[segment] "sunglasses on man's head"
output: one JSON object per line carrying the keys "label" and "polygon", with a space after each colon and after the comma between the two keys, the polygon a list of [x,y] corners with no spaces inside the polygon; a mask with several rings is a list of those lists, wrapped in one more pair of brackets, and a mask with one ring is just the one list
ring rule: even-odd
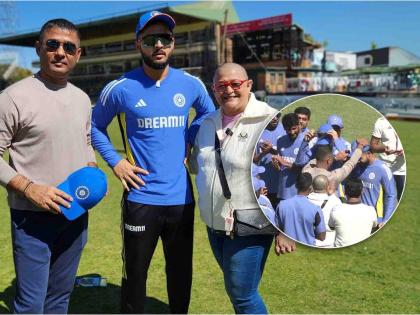
{"label": "sunglasses on man's head", "polygon": [[159,40],[163,47],[169,47],[172,45],[173,41],[173,36],[170,34],[150,34],[152,35],[148,35],[141,39],[142,45],[147,48],[149,48],[154,47],[157,43]]}
{"label": "sunglasses on man's head", "polygon": [[45,44],[48,51],[54,51],[58,50],[61,45],[63,45],[63,48],[66,54],[75,55],[77,51],[77,45],[71,42],[61,42],[55,39],[48,39]]}
{"label": "sunglasses on man's head", "polygon": [[234,79],[235,80],[226,81],[222,81],[218,82],[213,85],[215,90],[219,92],[222,92],[226,90],[229,86],[235,91],[239,90],[243,84],[244,83],[248,81],[248,79],[244,80]]}

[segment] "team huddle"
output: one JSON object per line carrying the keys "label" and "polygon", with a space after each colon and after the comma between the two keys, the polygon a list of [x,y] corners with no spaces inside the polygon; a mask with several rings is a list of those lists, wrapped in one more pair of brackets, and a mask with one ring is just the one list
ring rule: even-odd
{"label": "team huddle", "polygon": [[290,237],[305,244],[321,247],[338,247],[351,245],[364,240],[387,222],[394,212],[403,189],[405,177],[405,163],[402,147],[397,135],[387,120],[382,117],[377,120],[373,128],[370,142],[362,138],[355,140],[351,143],[342,137],[343,120],[340,116],[333,114],[316,131],[308,128],[311,116],[310,108],[297,107],[294,112],[283,116],[279,113],[271,121],[261,135],[256,147],[253,159],[252,172],[253,187],[262,210],[274,225]]}

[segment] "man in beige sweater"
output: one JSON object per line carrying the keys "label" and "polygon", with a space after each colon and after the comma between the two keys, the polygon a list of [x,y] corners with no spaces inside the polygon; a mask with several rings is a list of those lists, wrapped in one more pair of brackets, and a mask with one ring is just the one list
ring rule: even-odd
{"label": "man in beige sweater", "polygon": [[87,240],[88,217],[86,213],[74,221],[68,221],[60,212],[60,205],[68,208],[71,197],[55,187],[66,179],[69,174],[86,165],[95,166],[95,156],[90,143],[90,127],[91,105],[89,98],[84,92],[67,82],[70,73],[76,65],[81,53],[79,32],[71,22],[63,19],[47,21],[41,29],[39,39],[36,43],[36,51],[40,58],[40,72],[12,85],[0,93],[0,157],[8,150],[9,154],[9,163],[0,158],[0,184],[6,188],[8,193],[8,203],[11,210],[13,251],[16,274],[16,294],[13,304],[13,313],[66,313],[82,250]]}
{"label": "man in beige sweater", "polygon": [[349,175],[354,168],[361,157],[362,151],[363,146],[368,145],[368,140],[361,138],[357,140],[357,147],[351,158],[340,168],[330,171],[330,167],[331,168],[334,161],[334,158],[331,147],[327,146],[318,146],[315,156],[316,158],[312,160],[303,168],[302,173],[307,172],[311,174],[313,178],[317,177],[319,175],[325,175],[328,179],[328,181],[336,183],[338,185]]}

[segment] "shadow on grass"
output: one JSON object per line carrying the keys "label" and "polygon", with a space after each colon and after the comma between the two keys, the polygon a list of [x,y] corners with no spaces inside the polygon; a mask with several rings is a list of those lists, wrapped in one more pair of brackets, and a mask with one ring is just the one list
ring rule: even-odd
{"label": "shadow on grass", "polygon": [[[113,314],[120,313],[120,307],[121,287],[122,286],[108,283],[107,287],[75,287],[70,300],[69,313],[74,314],[83,314],[94,313]],[[146,297],[145,306],[145,314],[158,314],[169,313],[169,308],[167,304],[153,297]],[[96,276],[96,274],[87,274],[80,277],[89,277]]]}
{"label": "shadow on grass", "polygon": [[153,297],[146,297],[145,306],[145,314],[166,314],[170,313],[168,304]]}
{"label": "shadow on grass", "polygon": [[8,287],[2,292],[0,292],[0,302],[2,302],[7,306],[0,305],[0,314],[10,314],[11,312],[13,300],[15,292],[16,279],[14,279],[9,287]]}
{"label": "shadow on grass", "polygon": [[[75,287],[70,299],[69,312],[71,314],[85,314],[92,313],[113,314],[120,313],[120,302],[121,286],[108,283],[107,287]],[[0,292],[0,314],[10,314],[11,312],[13,300],[15,292],[16,279],[14,279],[9,287],[8,287],[2,292]],[[145,314],[162,314],[169,313],[169,305],[153,297],[146,297],[145,306]],[[91,274],[89,275],[82,275],[85,276],[92,276]]]}

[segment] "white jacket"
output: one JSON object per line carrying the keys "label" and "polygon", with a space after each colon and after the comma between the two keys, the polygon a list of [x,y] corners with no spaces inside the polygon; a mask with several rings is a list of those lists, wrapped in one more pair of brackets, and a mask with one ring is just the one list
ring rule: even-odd
{"label": "white jacket", "polygon": [[[251,184],[251,163],[256,143],[267,124],[278,111],[263,102],[257,100],[252,92],[249,101],[242,116],[231,129],[234,134],[224,139],[221,150],[221,155],[226,176],[232,196],[231,201],[234,209],[254,209],[259,207]],[[195,145],[191,159],[191,171],[196,174],[196,184],[199,195],[199,205],[201,217],[208,227],[217,230],[225,230],[225,217],[221,214],[227,212],[229,205],[224,196],[217,170],[215,146],[215,132],[222,129],[222,119],[221,108],[206,118],[201,125],[195,141]]]}

